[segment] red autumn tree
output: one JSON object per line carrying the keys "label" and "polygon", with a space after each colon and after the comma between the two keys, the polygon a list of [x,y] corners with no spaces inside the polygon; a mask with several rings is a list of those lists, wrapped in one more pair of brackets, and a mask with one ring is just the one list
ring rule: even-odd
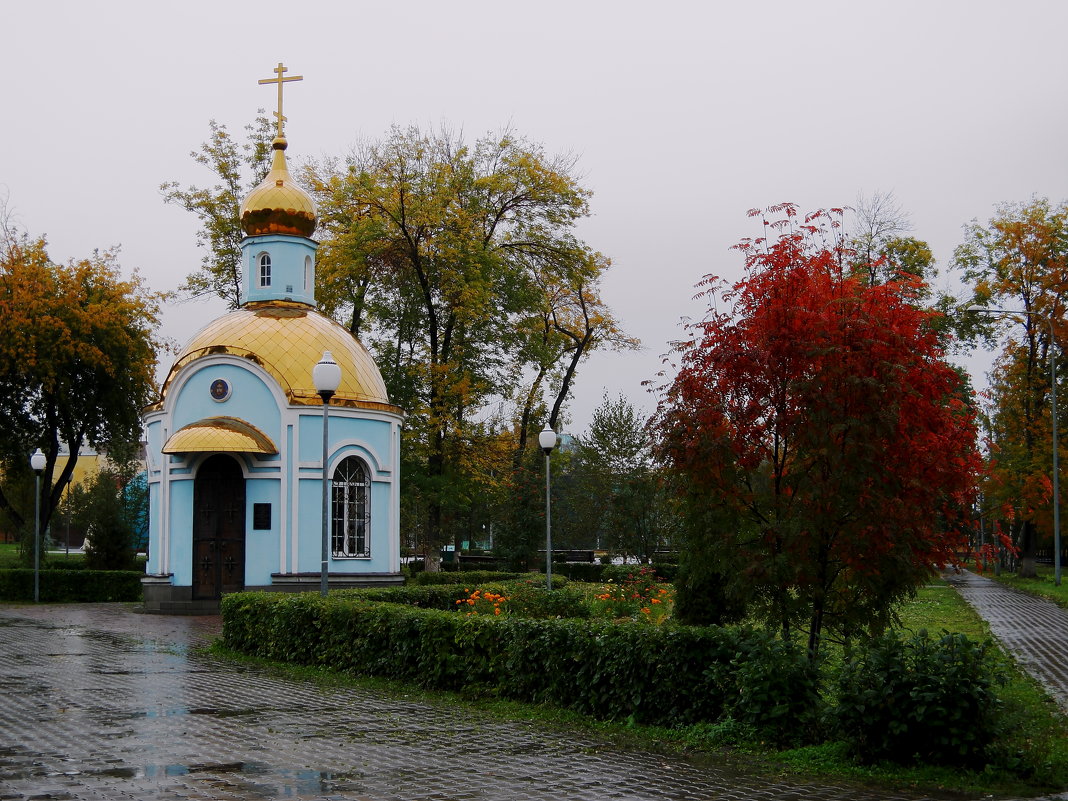
{"label": "red autumn tree", "polygon": [[689,512],[689,569],[722,575],[755,613],[790,636],[806,630],[809,653],[815,658],[825,631],[847,637],[881,630],[892,618],[893,608],[968,542],[963,530],[970,512],[979,464],[974,419],[962,377],[944,361],[933,324],[934,312],[919,307],[921,282],[906,274],[877,286],[855,279],[856,252],[846,250],[839,232],[841,210],[819,211],[801,220],[794,205],[784,204],[767,210],[778,219],[763,221],[770,235],[738,244],[746,259],[746,277],[731,288],[713,275],[701,282],[711,307],[704,321],[691,326],[692,339],[678,345],[679,370],[665,391],[655,420],[662,453],[679,473]]}

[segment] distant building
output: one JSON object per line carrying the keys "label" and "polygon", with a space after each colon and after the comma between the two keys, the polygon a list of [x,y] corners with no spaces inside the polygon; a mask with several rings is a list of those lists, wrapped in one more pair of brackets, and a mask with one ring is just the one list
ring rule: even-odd
{"label": "distant building", "polygon": [[179,354],[164,383],[159,401],[145,410],[150,509],[148,574],[144,581],[146,609],[163,612],[210,611],[223,593],[248,589],[295,591],[318,590],[321,564],[323,407],[312,380],[312,368],[328,350],[342,370],[341,383],[330,404],[326,471],[330,477],[328,578],[331,587],[400,582],[399,507],[399,462],[401,410],[390,403],[381,375],[370,353],[347,330],[315,309],[316,242],[310,238],[317,222],[312,198],[292,181],[286,161],[280,109],[272,170],[242,204],[242,306],[200,330]]}

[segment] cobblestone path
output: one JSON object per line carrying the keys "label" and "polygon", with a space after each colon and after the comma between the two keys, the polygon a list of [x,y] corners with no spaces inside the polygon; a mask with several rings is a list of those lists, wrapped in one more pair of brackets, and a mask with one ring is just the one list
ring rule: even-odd
{"label": "cobblestone path", "polygon": [[977,575],[968,570],[956,575],[948,573],[944,576],[989,624],[992,632],[1002,645],[1013,654],[1020,665],[1042,683],[1064,710],[1068,713],[1068,610],[1060,608],[1053,603],[1021,592],[991,579]]}
{"label": "cobblestone path", "polygon": [[365,801],[512,801],[572,799],[638,801],[720,799],[775,801],[864,801],[933,798],[912,793],[883,793],[817,782],[793,783],[679,757],[624,749],[541,724],[492,720],[476,712],[389,694],[289,680],[260,669],[223,662],[190,650],[218,634],[218,618],[186,618],[137,615],[124,605],[0,606],[0,799],[199,799],[359,799]]}

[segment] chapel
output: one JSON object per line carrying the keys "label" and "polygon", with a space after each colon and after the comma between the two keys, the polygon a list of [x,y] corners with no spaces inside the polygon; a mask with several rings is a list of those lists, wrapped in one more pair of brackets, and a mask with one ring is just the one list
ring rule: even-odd
{"label": "chapel", "polygon": [[[176,358],[162,386],[159,400],[144,410],[149,498],[149,556],[143,586],[147,612],[198,613],[216,611],[221,594],[244,590],[319,591],[325,550],[329,588],[401,583],[399,516],[401,410],[390,403],[382,377],[370,353],[350,332],[315,308],[317,212],[311,196],[295,183],[287,167],[282,94],[287,69],[279,63],[275,77],[259,83],[278,83],[277,129],[270,172],[241,205],[241,306],[196,332]],[[335,392],[324,401],[312,373],[320,362],[341,375]]]}

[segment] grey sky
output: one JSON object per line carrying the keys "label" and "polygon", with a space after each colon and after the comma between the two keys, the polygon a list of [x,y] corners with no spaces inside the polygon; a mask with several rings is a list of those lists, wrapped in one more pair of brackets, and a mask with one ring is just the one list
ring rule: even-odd
{"label": "grey sky", "polygon": [[[187,155],[206,138],[209,118],[236,131],[275,100],[274,87],[258,86],[280,60],[305,81],[287,86],[285,107],[291,158],[343,155],[359,137],[379,138],[391,124],[452,125],[472,138],[508,125],[554,152],[573,151],[593,196],[593,217],[580,226],[583,237],[615,262],[602,291],[628,331],[646,345],[640,354],[594,357],[582,371],[575,392],[572,430],[582,431],[605,389],[651,407],[640,382],[653,376],[682,315],[700,315],[692,287],[706,272],[739,277],[740,259],[729,246],[760,229],[744,212],[789,199],[806,209],[852,204],[859,192],[892,191],[912,219],[915,235],[929,241],[944,271],[966,221],[989,219],[997,202],[1068,197],[1068,104],[1063,87],[1068,70],[1066,2],[619,2],[431,2],[189,2],[174,4],[142,2],[0,2],[5,79],[0,124],[0,189],[25,229],[48,235],[52,258],[65,259],[121,243],[124,268],[139,267],[153,289],[173,289],[199,262],[193,215],[161,202],[160,182],[209,184],[212,176]],[[203,304],[175,304],[165,312],[164,334],[182,342],[223,307]]]}

